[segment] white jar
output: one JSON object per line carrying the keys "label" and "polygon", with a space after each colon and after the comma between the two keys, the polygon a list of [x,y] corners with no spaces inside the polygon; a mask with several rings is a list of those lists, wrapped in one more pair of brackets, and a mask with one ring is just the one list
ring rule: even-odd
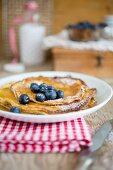
{"label": "white jar", "polygon": [[19,33],[19,38],[20,54],[20,58],[21,62],[25,64],[26,65],[34,65],[42,63],[44,60],[44,55],[43,44],[43,40],[45,36],[45,27],[43,25],[34,23],[24,23],[24,24],[20,26]]}
{"label": "white jar", "polygon": [[107,15],[109,16],[105,16],[105,23],[107,24],[107,28],[106,26],[104,30],[104,35],[106,39],[113,40],[113,15]]}

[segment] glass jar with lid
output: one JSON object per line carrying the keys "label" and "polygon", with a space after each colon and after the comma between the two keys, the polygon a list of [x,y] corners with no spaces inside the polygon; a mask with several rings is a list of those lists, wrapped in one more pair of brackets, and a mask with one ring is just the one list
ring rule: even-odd
{"label": "glass jar with lid", "polygon": [[113,15],[112,15],[105,16],[105,20],[104,18],[106,25],[107,23],[107,27],[104,28],[104,30],[103,34],[104,38],[109,40],[113,40]]}

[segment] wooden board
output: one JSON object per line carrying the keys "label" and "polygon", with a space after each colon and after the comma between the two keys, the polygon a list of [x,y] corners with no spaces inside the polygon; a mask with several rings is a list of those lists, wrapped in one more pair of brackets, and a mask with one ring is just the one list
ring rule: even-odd
{"label": "wooden board", "polygon": [[103,52],[88,50],[75,50],[59,48],[54,48],[52,51],[53,55],[54,69],[56,71],[66,71],[77,72],[81,73],[88,74],[100,77],[112,77],[113,75],[113,52]]}
{"label": "wooden board", "polygon": [[102,20],[104,16],[109,14],[113,14],[113,1],[111,0],[67,0],[63,1],[59,0],[54,0],[54,7],[53,24],[53,32],[55,33],[60,31],[65,26],[70,23],[78,22],[79,21],[88,20],[93,22],[97,22]]}

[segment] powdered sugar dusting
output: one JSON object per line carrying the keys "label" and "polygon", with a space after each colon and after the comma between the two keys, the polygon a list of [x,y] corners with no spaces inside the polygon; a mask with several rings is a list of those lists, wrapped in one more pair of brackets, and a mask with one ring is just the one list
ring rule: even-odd
{"label": "powdered sugar dusting", "polygon": [[68,78],[63,78],[59,80],[63,83],[67,83],[65,84],[71,85],[75,84],[76,81],[72,79]]}

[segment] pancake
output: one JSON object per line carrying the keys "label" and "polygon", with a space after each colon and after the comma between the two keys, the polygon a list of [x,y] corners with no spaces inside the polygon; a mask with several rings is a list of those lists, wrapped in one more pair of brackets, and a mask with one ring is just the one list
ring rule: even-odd
{"label": "pancake", "polygon": [[[76,111],[86,109],[92,107],[96,105],[96,102],[94,98],[96,93],[96,89],[92,88],[93,89],[89,89],[85,82],[82,81],[82,80],[69,77],[52,77],[54,78],[46,77],[31,77],[24,79],[24,80],[11,83],[0,88],[0,105],[5,108],[9,110],[12,106],[15,106],[20,108],[22,113],[35,114],[56,114],[67,113],[72,111]],[[55,87],[58,90],[63,90],[64,92],[64,98],[60,99],[50,100],[42,102],[38,102],[34,99],[36,94],[32,93],[30,89],[30,84],[32,83],[38,83],[36,84],[46,83],[47,85],[51,85]],[[23,105],[18,102],[18,98],[21,94],[25,94],[29,95],[30,99],[30,103],[26,105]]]}

